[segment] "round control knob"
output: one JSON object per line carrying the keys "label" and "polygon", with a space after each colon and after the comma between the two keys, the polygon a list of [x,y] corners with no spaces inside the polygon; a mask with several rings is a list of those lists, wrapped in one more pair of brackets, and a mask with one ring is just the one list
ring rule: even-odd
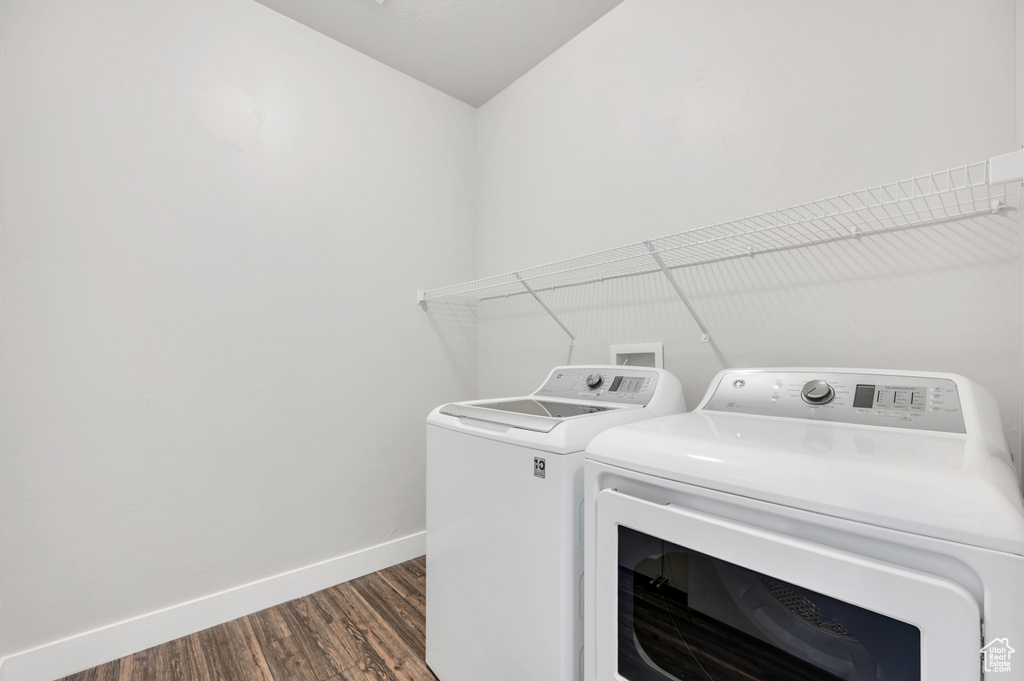
{"label": "round control knob", "polygon": [[813,405],[821,405],[830,403],[835,398],[835,391],[825,380],[813,380],[806,383],[801,390],[801,396],[804,401]]}
{"label": "round control knob", "polygon": [[597,389],[603,384],[604,380],[600,374],[595,373],[587,376],[585,380],[586,384],[589,389]]}

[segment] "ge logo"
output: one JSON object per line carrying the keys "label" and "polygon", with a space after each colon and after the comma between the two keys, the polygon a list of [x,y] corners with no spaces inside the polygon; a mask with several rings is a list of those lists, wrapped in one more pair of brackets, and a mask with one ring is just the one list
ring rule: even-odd
{"label": "ge logo", "polygon": [[544,458],[534,457],[534,473],[535,477],[544,478],[546,477],[546,463]]}

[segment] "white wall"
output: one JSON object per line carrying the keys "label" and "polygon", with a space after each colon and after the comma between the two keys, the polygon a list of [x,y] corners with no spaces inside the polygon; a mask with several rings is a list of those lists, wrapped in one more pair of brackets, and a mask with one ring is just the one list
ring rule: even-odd
{"label": "white wall", "polygon": [[[1016,97],[1015,118],[1017,125],[1016,148],[1024,147],[1024,0],[1015,0],[1016,22]],[[1024,301],[1024,244],[1018,239],[1017,247],[1019,260],[1018,271],[1018,287],[1020,291],[1019,307]],[[1019,409],[1024,409],[1024,381],[1019,381],[1018,387],[1021,403]],[[1021,332],[1021,353],[1020,366],[1024,366],[1024,332]],[[1018,433],[1021,446],[1020,451],[1024,452],[1024,428]],[[1024,214],[1018,216],[1018,229],[1024,228]],[[1024,487],[1024,469],[1020,473]]]}
{"label": "white wall", "polygon": [[416,288],[474,277],[475,110],[247,0],[182,0],[159,3],[122,0],[6,0],[3,9],[3,191],[0,288],[0,656],[424,530],[423,419],[431,407],[474,390],[473,357],[455,357],[413,299]]}
{"label": "white wall", "polygon": [[1016,51],[1015,52],[1016,84],[1015,118],[1017,126],[1017,147],[1024,145],[1024,118],[1020,115],[1024,110],[1024,0],[1015,0]]}
{"label": "white wall", "polygon": [[[480,275],[496,274],[988,158],[1015,149],[1015,0],[963,0],[841,3],[810,0],[700,2],[696,0],[628,0],[480,109],[478,127]],[[701,344],[698,329],[660,275],[546,293],[548,302],[580,340],[570,356],[566,335],[525,295],[481,303],[479,395],[512,394],[533,388],[551,365],[561,362],[607,362],[610,343],[664,341],[667,368],[681,376],[689,403],[696,404],[714,373],[726,366],[813,365],[960,371],[986,386],[1000,399],[1007,428],[1018,425],[1020,345],[1015,211],[996,217],[676,271],[712,334],[712,344]]]}

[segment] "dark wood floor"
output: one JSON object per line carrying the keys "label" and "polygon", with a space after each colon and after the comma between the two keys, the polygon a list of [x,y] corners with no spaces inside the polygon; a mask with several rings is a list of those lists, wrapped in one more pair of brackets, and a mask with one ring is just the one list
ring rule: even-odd
{"label": "dark wood floor", "polygon": [[425,561],[423,557],[324,590],[73,675],[61,681],[437,681],[425,664]]}

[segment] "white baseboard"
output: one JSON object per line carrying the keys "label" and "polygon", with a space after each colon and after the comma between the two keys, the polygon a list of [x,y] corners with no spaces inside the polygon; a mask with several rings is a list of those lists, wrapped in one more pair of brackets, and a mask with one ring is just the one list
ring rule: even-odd
{"label": "white baseboard", "polygon": [[424,554],[426,546],[426,532],[420,532],[399,539],[160,610],[106,626],[0,659],[0,681],[51,681],[246,615],[394,565]]}

